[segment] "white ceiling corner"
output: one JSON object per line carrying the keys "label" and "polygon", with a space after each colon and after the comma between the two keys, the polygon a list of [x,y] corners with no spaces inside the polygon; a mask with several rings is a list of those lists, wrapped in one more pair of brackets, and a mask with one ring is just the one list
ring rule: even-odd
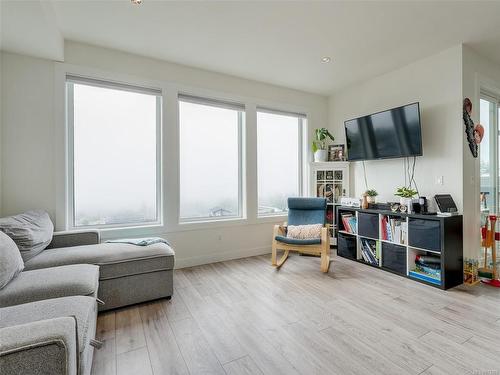
{"label": "white ceiling corner", "polygon": [[44,0],[21,1],[7,0],[0,0],[0,50],[29,55],[37,57],[59,61],[64,60],[64,39],[57,24],[52,2]]}

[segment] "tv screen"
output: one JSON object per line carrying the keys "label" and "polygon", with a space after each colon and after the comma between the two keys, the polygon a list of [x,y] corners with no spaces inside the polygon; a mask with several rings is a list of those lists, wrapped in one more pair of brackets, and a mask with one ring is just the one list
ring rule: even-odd
{"label": "tv screen", "polygon": [[345,128],[347,147],[347,159],[351,161],[360,160],[367,160],[416,156],[422,156],[422,150],[421,127],[420,121],[419,102],[384,111],[351,120],[345,121]]}

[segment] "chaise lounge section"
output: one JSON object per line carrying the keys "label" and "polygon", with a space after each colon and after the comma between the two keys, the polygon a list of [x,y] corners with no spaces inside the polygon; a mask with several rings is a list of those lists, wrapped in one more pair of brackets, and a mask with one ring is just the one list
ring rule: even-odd
{"label": "chaise lounge section", "polygon": [[29,271],[76,264],[90,264],[99,266],[99,287],[98,298],[105,303],[99,306],[99,310],[103,311],[159,298],[170,298],[173,293],[173,273],[175,252],[166,243],[158,243],[146,246],[141,246],[125,243],[100,243],[100,236],[98,231],[75,231],[73,232],[55,232],[53,239],[48,248],[25,263],[25,270]]}

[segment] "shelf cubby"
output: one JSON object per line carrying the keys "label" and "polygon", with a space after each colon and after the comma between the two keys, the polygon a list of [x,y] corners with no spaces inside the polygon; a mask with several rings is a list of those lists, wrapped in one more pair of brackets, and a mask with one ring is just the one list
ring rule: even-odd
{"label": "shelf cubby", "polygon": [[[442,259],[440,253],[437,253],[415,248],[409,247],[407,261],[408,276],[413,279],[426,282],[435,285],[440,285],[442,280]],[[431,259],[430,264],[417,266],[417,257],[422,257],[422,259]]]}
{"label": "shelf cubby", "polygon": [[358,259],[368,264],[373,266],[380,267],[381,265],[381,244],[378,240],[366,237],[358,236],[358,252],[359,256]]}

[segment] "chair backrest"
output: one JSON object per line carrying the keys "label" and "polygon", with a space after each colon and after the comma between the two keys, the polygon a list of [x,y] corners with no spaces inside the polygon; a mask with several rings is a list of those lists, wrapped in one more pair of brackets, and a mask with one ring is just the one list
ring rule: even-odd
{"label": "chair backrest", "polygon": [[325,198],[310,198],[292,197],[288,199],[288,225],[303,225],[320,224],[325,225],[326,215],[327,203]]}

